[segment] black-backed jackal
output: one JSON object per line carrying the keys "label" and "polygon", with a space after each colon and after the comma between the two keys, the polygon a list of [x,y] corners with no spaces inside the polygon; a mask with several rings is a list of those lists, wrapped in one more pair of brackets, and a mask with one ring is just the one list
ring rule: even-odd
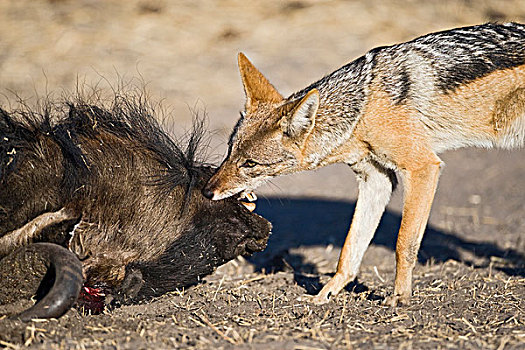
{"label": "black-backed jackal", "polygon": [[202,192],[205,196],[217,200],[254,188],[271,177],[320,167],[333,163],[348,163],[358,176],[359,194],[352,223],[338,263],[337,272],[314,299],[316,303],[325,303],[356,276],[363,256],[372,238],[396,183],[396,170],[404,178],[404,205],[396,249],[396,273],[394,294],[385,301],[392,305],[409,302],[412,291],[412,273],[435,193],[442,163],[437,154],[443,151],[466,146],[516,148],[525,145],[525,25],[515,23],[499,24],[490,23],[429,34],[408,42],[374,49],[302,90],[284,99],[242,53],[238,55],[240,71],[246,95],[245,109],[230,138],[228,156]]}

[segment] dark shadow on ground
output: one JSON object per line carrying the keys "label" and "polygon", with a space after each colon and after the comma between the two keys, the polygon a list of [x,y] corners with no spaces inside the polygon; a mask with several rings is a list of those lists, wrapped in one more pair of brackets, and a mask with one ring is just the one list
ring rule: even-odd
{"label": "dark shadow on ground", "polygon": [[[267,198],[258,200],[257,212],[273,223],[273,232],[266,250],[253,256],[250,260],[260,270],[273,271],[294,270],[297,282],[305,288],[309,294],[315,293],[320,286],[318,277],[311,276],[317,273],[314,265],[304,263],[302,256],[291,254],[289,249],[301,246],[321,246],[331,244],[337,247],[342,247],[355,207],[355,202],[345,201],[334,201],[322,199],[280,198]],[[496,257],[504,260],[510,264],[498,268],[509,275],[525,276],[525,269],[523,265],[525,256],[518,251],[510,249],[504,249],[491,242],[476,242],[470,241],[452,232],[447,232],[428,226],[422,244],[418,257],[420,263],[426,263],[431,259],[435,262],[443,262],[451,259],[475,265],[463,257],[461,252],[470,252],[487,263],[482,266],[488,266],[491,257]],[[399,213],[385,211],[372,243],[394,250],[401,217]],[[346,288],[358,292],[367,289],[356,280]]]}

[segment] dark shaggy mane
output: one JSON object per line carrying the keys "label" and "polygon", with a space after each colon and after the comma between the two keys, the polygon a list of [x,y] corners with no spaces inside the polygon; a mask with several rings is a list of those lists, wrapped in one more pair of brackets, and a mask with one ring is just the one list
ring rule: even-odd
{"label": "dark shaggy mane", "polygon": [[133,141],[134,147],[149,151],[158,162],[164,166],[166,170],[151,180],[152,185],[158,186],[160,193],[168,193],[178,186],[185,186],[187,199],[203,168],[202,161],[199,157],[204,134],[205,117],[195,117],[192,129],[183,140],[187,145],[183,148],[180,142],[170,137],[159,124],[153,104],[149,102],[146,94],[142,92],[132,91],[127,93],[113,92],[109,103],[98,96],[94,99],[81,97],[65,98],[63,102],[44,101],[39,108],[31,108],[24,104],[21,108],[10,111],[0,108],[0,179],[16,168],[17,150],[28,144],[37,137],[43,135],[50,136],[61,148],[63,154],[76,173],[72,178],[78,178],[89,173],[89,165],[78,145],[79,137],[97,138],[102,133],[112,134],[119,138]]}

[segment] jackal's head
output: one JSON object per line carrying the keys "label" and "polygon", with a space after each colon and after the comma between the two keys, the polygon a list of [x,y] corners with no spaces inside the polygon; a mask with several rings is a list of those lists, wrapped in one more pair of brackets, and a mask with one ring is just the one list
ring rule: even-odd
{"label": "jackal's head", "polygon": [[208,198],[215,200],[222,199],[243,191],[253,189],[269,178],[284,174],[290,173],[304,169],[303,156],[306,142],[315,125],[315,117],[319,103],[319,92],[314,88],[298,99],[285,99],[254,66],[241,52],[238,56],[239,67],[246,96],[245,110],[238,121],[230,138],[228,155],[214,175],[203,190],[203,194]]}

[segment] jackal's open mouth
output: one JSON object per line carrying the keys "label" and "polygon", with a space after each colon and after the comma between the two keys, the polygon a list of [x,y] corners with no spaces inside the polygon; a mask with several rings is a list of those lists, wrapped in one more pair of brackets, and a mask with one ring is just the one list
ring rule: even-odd
{"label": "jackal's open mouth", "polygon": [[249,191],[249,192],[244,191],[239,194],[239,198],[238,199],[244,207],[245,206],[251,213],[255,210],[256,206],[255,202],[257,199],[257,197],[254,192]]}

